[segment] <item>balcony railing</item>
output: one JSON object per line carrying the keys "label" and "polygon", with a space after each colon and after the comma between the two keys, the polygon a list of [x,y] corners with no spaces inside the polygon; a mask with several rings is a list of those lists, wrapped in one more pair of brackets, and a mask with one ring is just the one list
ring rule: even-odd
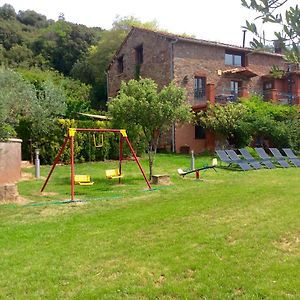
{"label": "balcony railing", "polygon": [[236,103],[238,100],[238,96],[239,98],[240,91],[236,92],[232,91],[229,89],[222,88],[224,89],[220,89],[216,90],[216,94],[215,99],[216,103],[223,104],[232,103]]}
{"label": "balcony railing", "polygon": [[283,104],[293,105],[299,102],[297,101],[299,97],[295,95],[292,93],[277,92],[276,90],[272,90],[268,91],[264,91],[263,94],[264,99],[268,101],[272,101],[272,99],[274,103]]}

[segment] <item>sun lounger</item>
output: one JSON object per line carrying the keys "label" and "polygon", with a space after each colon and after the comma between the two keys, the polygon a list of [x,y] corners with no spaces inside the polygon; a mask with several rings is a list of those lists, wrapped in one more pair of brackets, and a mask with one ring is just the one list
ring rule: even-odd
{"label": "sun lounger", "polygon": [[256,169],[258,169],[262,168],[262,166],[260,162],[254,159],[254,158],[249,152],[247,149],[243,148],[244,149],[239,149],[239,151],[250,165]]}
{"label": "sun lounger", "polygon": [[268,168],[275,168],[274,164],[272,163],[271,158],[265,151],[263,148],[255,148],[255,150],[259,156],[262,160],[261,162],[265,164]]}
{"label": "sun lounger", "polygon": [[[225,162],[229,164],[228,167],[232,164],[236,164],[240,166],[244,171],[250,170],[252,169],[250,165],[245,161],[240,159],[241,158],[236,159],[232,159],[225,150],[216,150],[216,152],[218,156],[222,162]],[[228,149],[227,151],[229,151]]]}
{"label": "sun lounger", "polygon": [[292,150],[293,149],[288,148],[284,148],[282,149],[289,159],[296,167],[300,167],[300,159],[296,156]]}
{"label": "sun lounger", "polygon": [[216,150],[216,152],[218,156],[222,163],[223,162],[230,164],[228,165],[229,167],[232,163],[232,160],[230,159],[225,151],[226,150]]}
{"label": "sun lounger", "polygon": [[240,158],[234,150],[225,150],[227,154],[232,161],[237,164],[244,170],[248,170],[252,169],[251,165],[246,161]]}
{"label": "sun lounger", "polygon": [[277,148],[269,148],[269,149],[280,165],[285,168],[289,168],[290,166],[286,160],[285,161],[286,157],[283,156]]}

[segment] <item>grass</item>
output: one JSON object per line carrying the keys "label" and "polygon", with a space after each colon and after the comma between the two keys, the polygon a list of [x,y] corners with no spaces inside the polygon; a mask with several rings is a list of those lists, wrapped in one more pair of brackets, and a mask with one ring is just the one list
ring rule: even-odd
{"label": "grass", "polygon": [[[159,154],[155,162],[155,172],[171,174],[172,185],[158,187],[155,191],[149,192],[134,162],[126,162],[124,166],[125,177],[122,185],[104,179],[104,169],[117,167],[115,162],[96,163],[76,165],[76,174],[90,174],[96,183],[90,187],[76,187],[76,198],[86,202],[57,205],[58,201],[69,200],[69,166],[60,166],[55,170],[44,195],[38,194],[43,181],[33,179],[19,183],[19,191],[28,201],[26,205],[1,205],[0,210],[0,267],[0,298],[7,299],[218,299],[299,299],[300,257],[300,223],[299,168],[251,171],[247,172],[232,171],[218,168],[217,172],[210,170],[201,173],[202,180],[197,182],[192,174],[183,179],[176,174],[176,168],[190,166],[189,156]],[[209,157],[198,157],[195,162],[197,167],[211,162]],[[50,166],[42,168],[42,176],[46,176]],[[27,169],[23,171],[33,174],[34,169]],[[144,167],[148,167],[146,161],[142,160]]]}

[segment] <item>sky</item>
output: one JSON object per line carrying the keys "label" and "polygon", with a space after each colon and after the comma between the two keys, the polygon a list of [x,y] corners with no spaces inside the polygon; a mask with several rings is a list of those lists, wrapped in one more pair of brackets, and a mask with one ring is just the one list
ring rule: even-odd
{"label": "sky", "polygon": [[[160,28],[165,29],[172,33],[179,34],[185,33],[196,36],[196,38],[242,46],[243,37],[242,26],[244,26],[246,20],[252,21],[256,15],[251,11],[241,6],[241,0],[143,0],[87,0],[83,1],[69,0],[0,0],[0,6],[6,3],[10,4],[14,7],[16,11],[30,9],[44,15],[49,19],[57,20],[59,15],[63,13],[66,20],[74,23],[83,24],[90,27],[94,26],[109,30],[117,16],[133,16],[144,22],[151,21],[155,19],[158,23]],[[246,34],[246,46],[248,46],[252,37],[250,33]],[[291,4],[299,0],[289,0]]]}

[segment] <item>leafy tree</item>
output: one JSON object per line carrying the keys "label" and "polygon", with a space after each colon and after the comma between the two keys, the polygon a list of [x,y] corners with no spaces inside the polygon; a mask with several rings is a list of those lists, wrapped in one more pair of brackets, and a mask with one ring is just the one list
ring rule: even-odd
{"label": "leafy tree", "polygon": [[24,45],[22,45],[16,44],[12,46],[10,50],[6,52],[6,60],[8,64],[12,67],[23,66],[29,67],[33,65],[33,52]]}
{"label": "leafy tree", "polygon": [[257,20],[261,20],[263,24],[268,23],[276,24],[280,25],[282,31],[274,32],[276,38],[276,42],[285,50],[286,58],[289,62],[300,63],[300,10],[299,6],[290,7],[282,13],[278,11],[288,2],[288,0],[241,0],[243,6],[255,10],[258,14],[255,22],[246,21],[246,26],[244,27],[256,36],[251,44],[254,48],[263,48],[266,41],[271,41],[266,39],[264,30],[261,34],[256,27]]}
{"label": "leafy tree", "polygon": [[43,71],[37,68],[33,68],[29,69],[25,68],[19,68],[18,71],[22,74],[25,79],[34,85],[37,91],[44,89],[45,82],[50,82],[58,89],[63,93],[65,101],[67,106],[66,111],[66,117],[71,118],[77,118],[77,112],[86,112],[91,109],[90,94],[91,87],[90,86],[72,78],[66,77],[56,71]]}
{"label": "leafy tree", "polygon": [[33,49],[36,54],[41,54],[49,61],[51,66],[65,75],[69,75],[72,68],[76,61],[77,61],[87,52],[89,47],[95,42],[94,30],[89,30],[86,26],[69,23],[63,20],[59,20],[45,29],[43,33],[33,42]]}
{"label": "leafy tree", "polygon": [[203,126],[218,133],[227,139],[230,144],[240,147],[248,145],[250,141],[257,141],[262,147],[265,140],[277,147],[290,147],[299,151],[300,141],[299,136],[300,126],[300,122],[298,109],[294,106],[275,104],[263,101],[259,96],[253,96],[249,99],[240,99],[241,102],[237,104],[217,105],[208,107],[207,111],[200,112],[197,116],[198,122]]}
{"label": "leafy tree", "polygon": [[32,10],[28,10],[24,11],[19,11],[17,15],[17,20],[26,25],[28,25],[39,28],[47,27],[49,24],[48,20],[47,20],[46,16],[40,14]]}
{"label": "leafy tree", "polygon": [[278,147],[284,147],[289,146],[294,148],[300,141],[293,140],[292,136],[297,137],[291,132],[299,131],[299,119],[298,110],[295,106],[274,104],[270,102],[263,101],[260,97],[252,96],[250,100],[242,99],[242,105],[246,108],[248,113],[244,119],[245,122],[251,126],[251,135],[259,141],[269,140],[272,143]]}
{"label": "leafy tree", "polygon": [[163,88],[159,93],[157,85],[152,79],[140,79],[139,81],[131,79],[128,83],[122,82],[120,91],[117,97],[112,100],[109,104],[109,114],[122,125],[129,129],[134,128],[140,129],[146,140],[149,162],[149,173],[151,179],[153,174],[153,163],[157,148],[160,135],[168,131],[174,122],[186,122],[191,120],[191,108],[186,102],[185,89],[178,87],[173,83]]}
{"label": "leafy tree", "polygon": [[206,111],[202,111],[198,113],[196,118],[199,124],[205,128],[213,131],[222,136],[226,139],[229,144],[233,144],[239,146],[243,146],[248,143],[251,136],[249,126],[243,122],[247,114],[247,109],[241,104],[228,103],[230,104],[224,105],[217,104],[213,106],[209,105]]}
{"label": "leafy tree", "polygon": [[1,140],[9,137],[11,133],[15,134],[14,130],[18,125],[21,120],[26,121],[27,129],[30,133],[32,140],[37,143],[42,136],[52,130],[55,118],[59,117],[65,114],[66,106],[66,98],[62,89],[54,85],[52,82],[48,81],[42,82],[39,88],[35,88],[35,86],[25,81],[21,75],[13,71],[2,68],[0,70],[0,105]]}
{"label": "leafy tree", "polygon": [[27,83],[20,75],[15,72],[8,70],[3,69],[5,68],[0,68],[0,104],[1,102],[0,111],[0,127],[1,125],[0,134],[0,139],[5,139],[15,135],[14,129],[17,125],[19,121],[22,117],[30,117],[31,113],[31,108],[34,103],[36,103],[36,94],[33,86]]}
{"label": "leafy tree", "polygon": [[1,8],[0,6],[0,18],[2,18],[6,20],[10,19],[14,19],[16,18],[16,14],[15,10],[12,5],[8,4],[4,4]]}

